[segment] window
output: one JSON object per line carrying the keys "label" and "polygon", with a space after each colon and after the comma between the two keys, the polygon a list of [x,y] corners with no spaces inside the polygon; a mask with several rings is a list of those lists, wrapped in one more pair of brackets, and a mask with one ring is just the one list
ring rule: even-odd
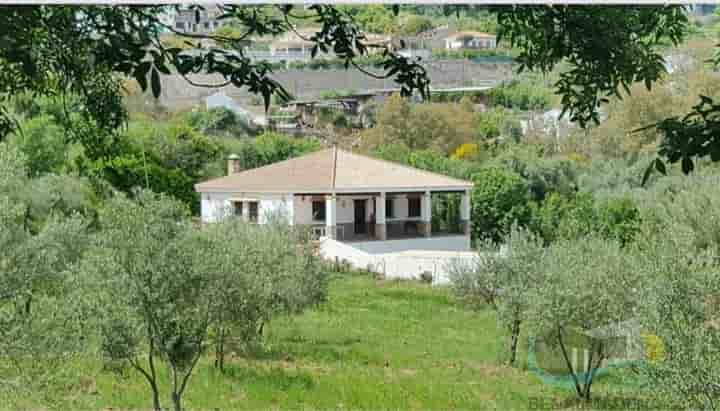
{"label": "window", "polygon": [[389,198],[386,198],[385,203],[385,214],[386,218],[394,218],[395,215],[394,210],[394,203],[393,199]]}
{"label": "window", "polygon": [[239,217],[243,215],[243,203],[241,202],[233,202],[233,207],[234,215]]}
{"label": "window", "polygon": [[312,203],[312,221],[325,221],[326,217],[326,208],[325,201],[321,200],[314,200]]}
{"label": "window", "polygon": [[248,202],[249,208],[249,212],[248,214],[250,223],[251,222],[258,222],[258,216],[259,206],[258,202],[254,201],[252,202]]}
{"label": "window", "polygon": [[185,27],[184,22],[177,22],[176,24],[176,28],[180,30],[184,30]]}
{"label": "window", "polygon": [[419,197],[409,197],[408,200],[408,217],[420,217],[421,215],[421,198]]}

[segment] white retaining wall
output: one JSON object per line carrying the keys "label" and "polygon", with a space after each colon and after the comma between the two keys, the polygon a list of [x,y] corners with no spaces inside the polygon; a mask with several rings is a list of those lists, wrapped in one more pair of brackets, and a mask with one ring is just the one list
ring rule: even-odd
{"label": "white retaining wall", "polygon": [[352,247],[370,254],[378,254],[395,253],[409,251],[470,251],[470,237],[463,235],[449,235],[424,238],[392,239],[381,241],[375,241],[355,242],[351,243]]}
{"label": "white retaining wall", "polygon": [[[322,238],[320,246],[320,253],[325,258],[349,263],[353,267],[379,273],[390,279],[419,279],[422,272],[430,272],[433,277],[433,284],[447,284],[450,265],[460,262],[466,264],[473,264],[477,258],[477,254],[466,249],[460,250],[425,250],[417,248],[409,249],[407,247],[420,242],[414,240],[429,242],[426,248],[444,241],[457,242],[454,237],[463,238],[465,236],[453,236],[424,239],[396,240],[352,243],[345,243],[327,238]],[[383,253],[374,253],[366,248],[369,243],[380,243],[384,245],[391,243],[386,249],[395,251],[387,251]],[[375,251],[382,247],[374,247]]]}

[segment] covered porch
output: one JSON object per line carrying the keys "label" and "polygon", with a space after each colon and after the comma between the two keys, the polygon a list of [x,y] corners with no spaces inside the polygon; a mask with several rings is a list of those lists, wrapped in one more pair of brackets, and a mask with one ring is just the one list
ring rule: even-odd
{"label": "covered porch", "polygon": [[[294,194],[294,201],[296,205],[294,215],[294,225],[310,225],[316,238],[329,238],[345,242],[360,242],[455,236],[470,236],[470,190],[423,190],[385,191],[369,193],[358,193]],[[433,199],[445,195],[460,195],[459,220],[450,230],[447,226],[442,228],[436,226],[433,230]]]}

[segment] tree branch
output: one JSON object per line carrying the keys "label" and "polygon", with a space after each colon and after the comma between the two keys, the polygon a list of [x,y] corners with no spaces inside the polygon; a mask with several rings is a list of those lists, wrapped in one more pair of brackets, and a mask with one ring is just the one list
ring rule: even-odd
{"label": "tree branch", "polygon": [[191,85],[196,87],[211,88],[221,88],[227,86],[232,83],[232,80],[228,80],[224,82],[215,84],[201,83],[195,82],[192,80],[188,78],[186,74],[181,74],[181,75],[185,81],[186,81]]}
{"label": "tree branch", "polygon": [[557,336],[558,340],[564,359],[573,379],[578,396],[582,398],[583,394],[577,377],[574,369],[570,361],[563,341],[562,334],[562,327],[557,326]]}

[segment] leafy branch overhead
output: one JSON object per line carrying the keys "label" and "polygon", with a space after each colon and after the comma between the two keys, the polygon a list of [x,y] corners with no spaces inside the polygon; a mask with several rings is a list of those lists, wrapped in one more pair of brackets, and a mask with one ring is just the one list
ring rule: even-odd
{"label": "leafy branch overhead", "polygon": [[646,171],[643,181],[643,185],[654,169],[661,173],[666,175],[666,168],[662,157],[672,164],[680,162],[682,172],[687,175],[695,169],[694,158],[709,156],[712,162],[720,161],[720,103],[716,103],[711,97],[701,95],[699,104],[695,105],[690,113],[681,118],[674,117],[666,119],[658,123],[645,128],[656,128],[664,137],[660,145],[658,153],[660,158],[653,160]]}
{"label": "leafy branch overhead", "polygon": [[[161,75],[179,74],[194,86],[217,87],[228,85],[247,88],[251,92],[262,96],[267,107],[273,94],[288,98],[288,92],[272,76],[271,66],[265,61],[256,61],[249,58],[238,44],[252,36],[278,35],[296,30],[292,20],[294,6],[255,6],[221,5],[219,19],[232,19],[246,30],[239,38],[212,34],[183,33],[161,21],[159,15],[171,6],[4,7],[0,16],[0,38],[3,45],[0,49],[0,101],[4,101],[12,94],[24,91],[45,95],[76,93],[85,97],[85,114],[99,126],[112,130],[124,123],[126,116],[120,98],[120,83],[117,74],[136,79],[144,91],[149,87],[156,98],[161,94]],[[355,58],[366,55],[372,47],[348,14],[332,6],[315,5],[309,8],[314,13],[308,16],[322,29],[309,40],[315,43],[314,50],[332,51],[350,66]],[[419,64],[386,49],[382,53],[382,73],[373,75],[393,79],[401,85],[403,93],[408,95],[416,91],[426,95],[429,82],[426,72]],[[190,50],[164,46],[160,36],[167,31],[190,41],[194,48]],[[198,73],[216,75],[222,80],[212,84],[197,83],[191,76]],[[14,127],[3,110],[0,114],[0,136],[4,136]],[[199,21],[203,7],[190,6]],[[178,12],[189,7],[173,6]],[[107,96],[98,104],[97,98]]]}
{"label": "leafy branch overhead", "polygon": [[612,96],[622,98],[621,89],[629,94],[631,84],[642,81],[648,89],[665,73],[664,61],[656,47],[669,43],[677,44],[684,38],[688,21],[683,6],[653,7],[612,7],[608,6],[586,7],[511,6],[498,8],[499,37],[520,50],[517,60],[521,70],[531,70],[549,72],[558,65],[564,66],[556,86],[557,92],[561,97],[563,113],[567,112],[572,120],[584,127],[591,121],[599,123],[598,108]]}
{"label": "leafy branch overhead", "polygon": [[[95,132],[75,137],[99,139],[106,145],[95,157],[107,156],[112,149],[115,132],[127,119],[120,92],[123,78],[135,78],[143,90],[150,89],[156,98],[162,93],[162,75],[181,75],[190,85],[214,88],[229,85],[244,88],[263,97],[267,109],[273,94],[288,99],[288,91],[274,78],[271,65],[266,61],[251,59],[240,45],[251,38],[292,33],[299,35],[295,23],[301,20],[318,26],[320,30],[304,39],[313,43],[312,54],[332,52],[349,67],[376,78],[390,78],[399,84],[404,95],[428,93],[430,80],[419,60],[402,57],[390,47],[370,42],[347,6],[315,5],[304,8],[288,5],[218,5],[214,6],[76,6],[30,7],[4,6],[0,16],[0,139],[17,126],[2,106],[11,95],[22,92],[53,96],[75,94],[80,96],[82,114]],[[519,51],[517,59],[521,70],[548,72],[559,66],[561,74],[554,88],[561,97],[563,112],[584,127],[600,119],[599,107],[613,96],[620,97],[636,82],[643,82],[648,89],[665,73],[664,61],[658,47],[679,43],[686,34],[689,24],[685,6],[582,7],[562,6],[483,6],[497,17],[500,40]],[[697,116],[660,123],[657,128],[667,136],[661,152],[671,163],[682,157],[685,171],[692,170],[692,157],[710,149],[705,138],[715,135],[711,128],[689,139],[692,127],[680,132],[680,127],[710,125],[699,111]],[[194,11],[198,23],[206,7],[218,8],[220,20],[230,20],[242,31],[237,35],[185,33],[161,21],[159,16],[173,8],[177,11]],[[171,32],[193,46],[190,50],[162,43],[161,35]],[[375,50],[382,60],[373,69],[363,67],[355,61]],[[442,6],[447,15],[459,15],[479,6],[454,6]],[[198,82],[195,74],[208,74],[218,79],[210,83]],[[388,6],[397,16],[400,6]]]}

